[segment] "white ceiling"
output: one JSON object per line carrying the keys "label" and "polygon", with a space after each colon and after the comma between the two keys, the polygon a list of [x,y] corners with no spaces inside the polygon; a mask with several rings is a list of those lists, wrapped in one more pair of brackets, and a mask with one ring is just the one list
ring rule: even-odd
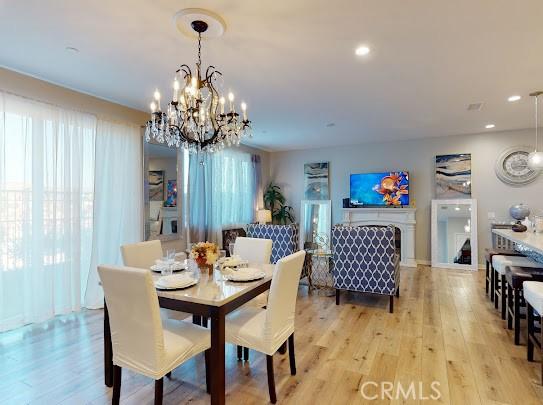
{"label": "white ceiling", "polygon": [[[244,1],[238,0],[200,1],[148,0],[83,1],[67,0],[0,0],[0,64],[52,82],[146,111],[155,86],[169,92],[175,69],[182,63],[194,63],[196,43],[178,33],[172,21],[175,11],[187,7],[203,7],[220,14],[226,22],[227,29],[223,37],[205,42],[203,49],[204,64],[214,64],[224,73],[225,85],[247,101],[256,136],[249,144],[272,150],[278,150],[482,132],[485,124],[493,122],[498,130],[532,127],[533,123],[533,104],[527,95],[530,91],[543,88],[543,0],[475,0],[346,0],[342,1],[306,0]],[[358,44],[368,44],[372,51],[366,58],[354,57],[354,50]],[[482,112],[467,112],[467,104],[485,102]],[[515,93],[525,97],[513,105],[505,100]],[[75,54],[64,50],[69,45],[81,51]]]}

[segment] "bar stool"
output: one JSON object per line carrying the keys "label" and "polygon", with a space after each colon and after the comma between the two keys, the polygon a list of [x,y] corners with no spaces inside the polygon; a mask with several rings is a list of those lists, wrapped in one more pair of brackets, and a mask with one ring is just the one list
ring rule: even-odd
{"label": "bar stool", "polygon": [[[533,361],[533,356],[534,346],[538,346],[541,351],[542,346],[543,336],[543,282],[531,281],[527,281],[523,283],[524,297],[526,302],[527,308],[528,337],[527,352],[528,361]],[[540,324],[539,331],[535,325],[534,309],[537,312]],[[543,359],[542,361],[541,380],[543,385]],[[535,335],[538,331],[542,334],[540,338]]]}
{"label": "bar stool", "polygon": [[492,266],[495,272],[494,277],[494,305],[497,310],[498,308],[498,298],[501,297],[501,316],[504,321],[506,318],[506,298],[507,294],[505,272],[506,267],[511,266],[536,268],[541,267],[541,264],[524,256],[508,256],[494,255],[492,258]]}
{"label": "bar stool", "polygon": [[540,268],[534,268],[511,266],[506,267],[507,295],[507,321],[508,329],[512,329],[514,323],[514,341],[515,345],[519,345],[520,341],[520,321],[526,317],[521,314],[521,307],[525,306],[523,295],[523,281],[543,281],[543,263]]}
{"label": "bar stool", "polygon": [[492,268],[492,258],[494,255],[511,256],[523,256],[522,254],[514,250],[509,249],[491,248],[487,248],[485,251],[486,266],[485,287],[487,296],[490,290],[491,291],[490,298],[493,303],[494,301],[493,287],[494,285],[494,272]]}

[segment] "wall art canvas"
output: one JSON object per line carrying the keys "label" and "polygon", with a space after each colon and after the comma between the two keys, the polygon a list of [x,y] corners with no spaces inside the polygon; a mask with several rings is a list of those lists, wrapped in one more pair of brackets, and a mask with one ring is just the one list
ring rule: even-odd
{"label": "wall art canvas", "polygon": [[450,155],[440,155],[436,156],[435,170],[436,180],[436,197],[449,199],[462,198],[471,198],[471,154],[452,154]]}
{"label": "wall art canvas", "polygon": [[167,195],[166,199],[165,206],[171,207],[175,207],[177,204],[177,181],[175,180],[168,180],[167,183]]}
{"label": "wall art canvas", "polygon": [[149,201],[164,201],[164,171],[149,171],[148,175],[149,191]]}
{"label": "wall art canvas", "polygon": [[329,200],[329,162],[322,162],[320,163],[308,163],[304,164],[304,199],[309,200]]}

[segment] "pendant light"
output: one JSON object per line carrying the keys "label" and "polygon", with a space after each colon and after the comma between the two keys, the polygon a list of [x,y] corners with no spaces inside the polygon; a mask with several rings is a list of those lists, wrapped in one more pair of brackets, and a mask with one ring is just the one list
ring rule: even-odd
{"label": "pendant light", "polygon": [[535,150],[529,154],[528,159],[528,165],[530,169],[540,171],[538,170],[543,170],[543,151],[538,151],[538,129],[539,125],[538,116],[538,100],[539,96],[543,94],[543,91],[536,91],[529,95],[535,98],[535,133],[536,137],[535,142]]}

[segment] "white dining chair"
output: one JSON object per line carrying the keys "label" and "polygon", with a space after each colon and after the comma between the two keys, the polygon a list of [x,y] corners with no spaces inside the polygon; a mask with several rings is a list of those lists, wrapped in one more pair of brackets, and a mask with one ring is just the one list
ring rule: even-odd
{"label": "white dining chair", "polygon": [[148,270],[118,266],[99,266],[98,271],[104,290],[108,310],[112,344],[113,360],[113,391],[112,404],[118,404],[120,399],[121,381],[121,369],[126,368],[155,380],[155,404],[162,404],[163,377],[187,360],[200,353],[205,351],[206,367],[206,387],[209,393],[209,361],[210,335],[209,330],[188,322],[167,319],[161,320],[158,299],[152,277]]}
{"label": "white dining chair", "polygon": [[247,260],[251,263],[265,264],[269,264],[272,252],[272,239],[266,239],[243,237],[237,237],[234,244],[234,255],[240,256],[243,260]]}
{"label": "white dining chair", "polygon": [[[160,240],[150,240],[152,241],[147,241],[123,245],[120,247],[124,266],[145,269],[150,269],[151,266],[155,264],[157,259],[162,259],[164,255]],[[181,320],[187,318],[190,314],[183,312],[161,308],[160,311],[165,318]]]}
{"label": "white dining chair", "polygon": [[[237,237],[234,244],[234,254],[251,263],[260,264],[269,264],[272,252],[273,241],[270,239],[243,237]],[[252,306],[262,308],[267,305],[268,297],[268,292],[264,292],[245,304],[245,306]],[[248,348],[237,346],[238,360],[241,360],[243,351],[243,357],[245,361],[249,361],[249,353]]]}
{"label": "white dining chair", "polygon": [[305,251],[300,251],[280,259],[277,263],[273,273],[268,302],[266,309],[254,307],[243,307],[227,316],[225,324],[225,338],[226,342],[252,349],[266,354],[269,394],[271,403],[276,403],[275,383],[273,365],[273,355],[288,341],[288,346],[291,375],[296,375],[294,346],[295,310],[299,281],[305,257]]}

